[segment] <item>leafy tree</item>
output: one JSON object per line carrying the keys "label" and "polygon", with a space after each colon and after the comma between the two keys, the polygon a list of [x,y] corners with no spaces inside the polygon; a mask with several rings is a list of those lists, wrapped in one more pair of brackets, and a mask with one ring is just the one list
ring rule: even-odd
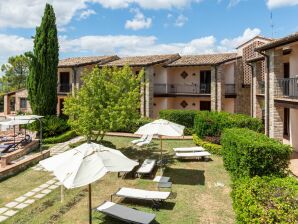
{"label": "leafy tree", "polygon": [[59,60],[59,48],[57,34],[56,20],[54,10],[50,4],[46,4],[44,14],[42,18],[41,25],[36,28],[36,35],[34,39],[34,48],[33,52],[26,54],[32,58],[29,75],[27,80],[28,98],[29,98],[33,113],[41,115],[56,115],[57,99],[57,68]]}
{"label": "leafy tree", "polygon": [[139,118],[139,114],[138,110],[140,103],[140,84],[145,71],[142,71],[136,76],[127,65],[122,68],[109,68],[105,67],[100,70],[97,66],[89,73],[85,71],[83,78],[84,85],[81,88],[75,95],[67,98],[64,103],[64,113],[69,116],[69,124],[78,134],[85,135],[88,140],[94,139],[95,140],[100,136],[103,138],[106,132],[129,125],[132,122]]}
{"label": "leafy tree", "polygon": [[18,56],[10,57],[8,59],[8,63],[2,65],[1,67],[1,71],[5,73],[0,79],[0,81],[2,84],[2,91],[7,92],[12,91],[26,87],[26,79],[28,75],[29,71],[30,60],[27,56],[23,55],[16,55]]}

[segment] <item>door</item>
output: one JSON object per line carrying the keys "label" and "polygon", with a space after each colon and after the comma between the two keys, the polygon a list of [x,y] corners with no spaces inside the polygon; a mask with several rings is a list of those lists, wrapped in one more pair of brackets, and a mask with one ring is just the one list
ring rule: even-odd
{"label": "door", "polygon": [[210,93],[211,77],[211,71],[209,70],[205,70],[207,71],[200,71],[200,93],[208,93],[206,94]]}
{"label": "door", "polygon": [[211,109],[211,101],[200,101],[200,110],[203,111],[210,111]]}
{"label": "door", "polygon": [[[284,78],[286,79],[290,78],[290,65],[289,63],[285,63],[283,64],[284,74]],[[285,81],[284,84],[285,85],[283,89],[283,92],[284,96],[289,96],[290,92],[290,81],[288,80],[289,81]]]}
{"label": "door", "polygon": [[290,109],[288,108],[284,108],[284,127],[283,134],[285,138],[289,139],[290,135],[290,130],[289,132],[290,124]]}
{"label": "door", "polygon": [[70,73],[68,72],[60,72],[60,86],[59,88],[60,92],[69,92],[70,90]]}

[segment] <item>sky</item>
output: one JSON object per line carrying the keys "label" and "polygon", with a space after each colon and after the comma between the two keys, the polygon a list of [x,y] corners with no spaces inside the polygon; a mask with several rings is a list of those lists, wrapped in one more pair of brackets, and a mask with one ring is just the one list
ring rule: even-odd
{"label": "sky", "polygon": [[257,35],[278,38],[298,31],[298,0],[0,0],[0,65],[7,62],[8,57],[32,50],[33,42],[32,38],[35,34],[35,29],[40,23],[46,2],[53,5],[56,15],[58,30],[60,50],[60,59],[69,57],[80,56],[105,55],[116,54],[120,56],[179,53],[183,55],[233,51],[239,45]]}

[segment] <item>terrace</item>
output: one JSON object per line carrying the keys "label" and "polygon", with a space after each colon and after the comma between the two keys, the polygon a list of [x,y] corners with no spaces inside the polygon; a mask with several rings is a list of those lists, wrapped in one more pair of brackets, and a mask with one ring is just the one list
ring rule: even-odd
{"label": "terrace", "polygon": [[277,80],[277,82],[276,87],[277,85],[276,95],[280,98],[297,99],[298,99],[298,79],[297,77],[295,78],[289,78],[281,79]]}
{"label": "terrace", "polygon": [[211,84],[209,83],[205,83],[207,84],[202,83],[198,85],[194,84],[154,84],[154,94],[157,95],[182,95],[210,95],[211,89],[210,90]]}

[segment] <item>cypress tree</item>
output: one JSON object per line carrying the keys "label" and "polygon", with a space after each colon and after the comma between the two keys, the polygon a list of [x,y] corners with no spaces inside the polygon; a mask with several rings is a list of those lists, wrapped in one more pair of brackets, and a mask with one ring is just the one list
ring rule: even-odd
{"label": "cypress tree", "polygon": [[28,98],[30,102],[31,107],[34,114],[43,115],[54,115],[58,112],[56,111],[57,103],[57,70],[59,59],[59,47],[57,33],[56,20],[54,10],[50,4],[46,4],[44,14],[42,18],[41,25],[36,28],[36,34],[34,40],[34,47],[33,52],[26,54],[31,57],[31,62],[29,75],[27,80]]}

